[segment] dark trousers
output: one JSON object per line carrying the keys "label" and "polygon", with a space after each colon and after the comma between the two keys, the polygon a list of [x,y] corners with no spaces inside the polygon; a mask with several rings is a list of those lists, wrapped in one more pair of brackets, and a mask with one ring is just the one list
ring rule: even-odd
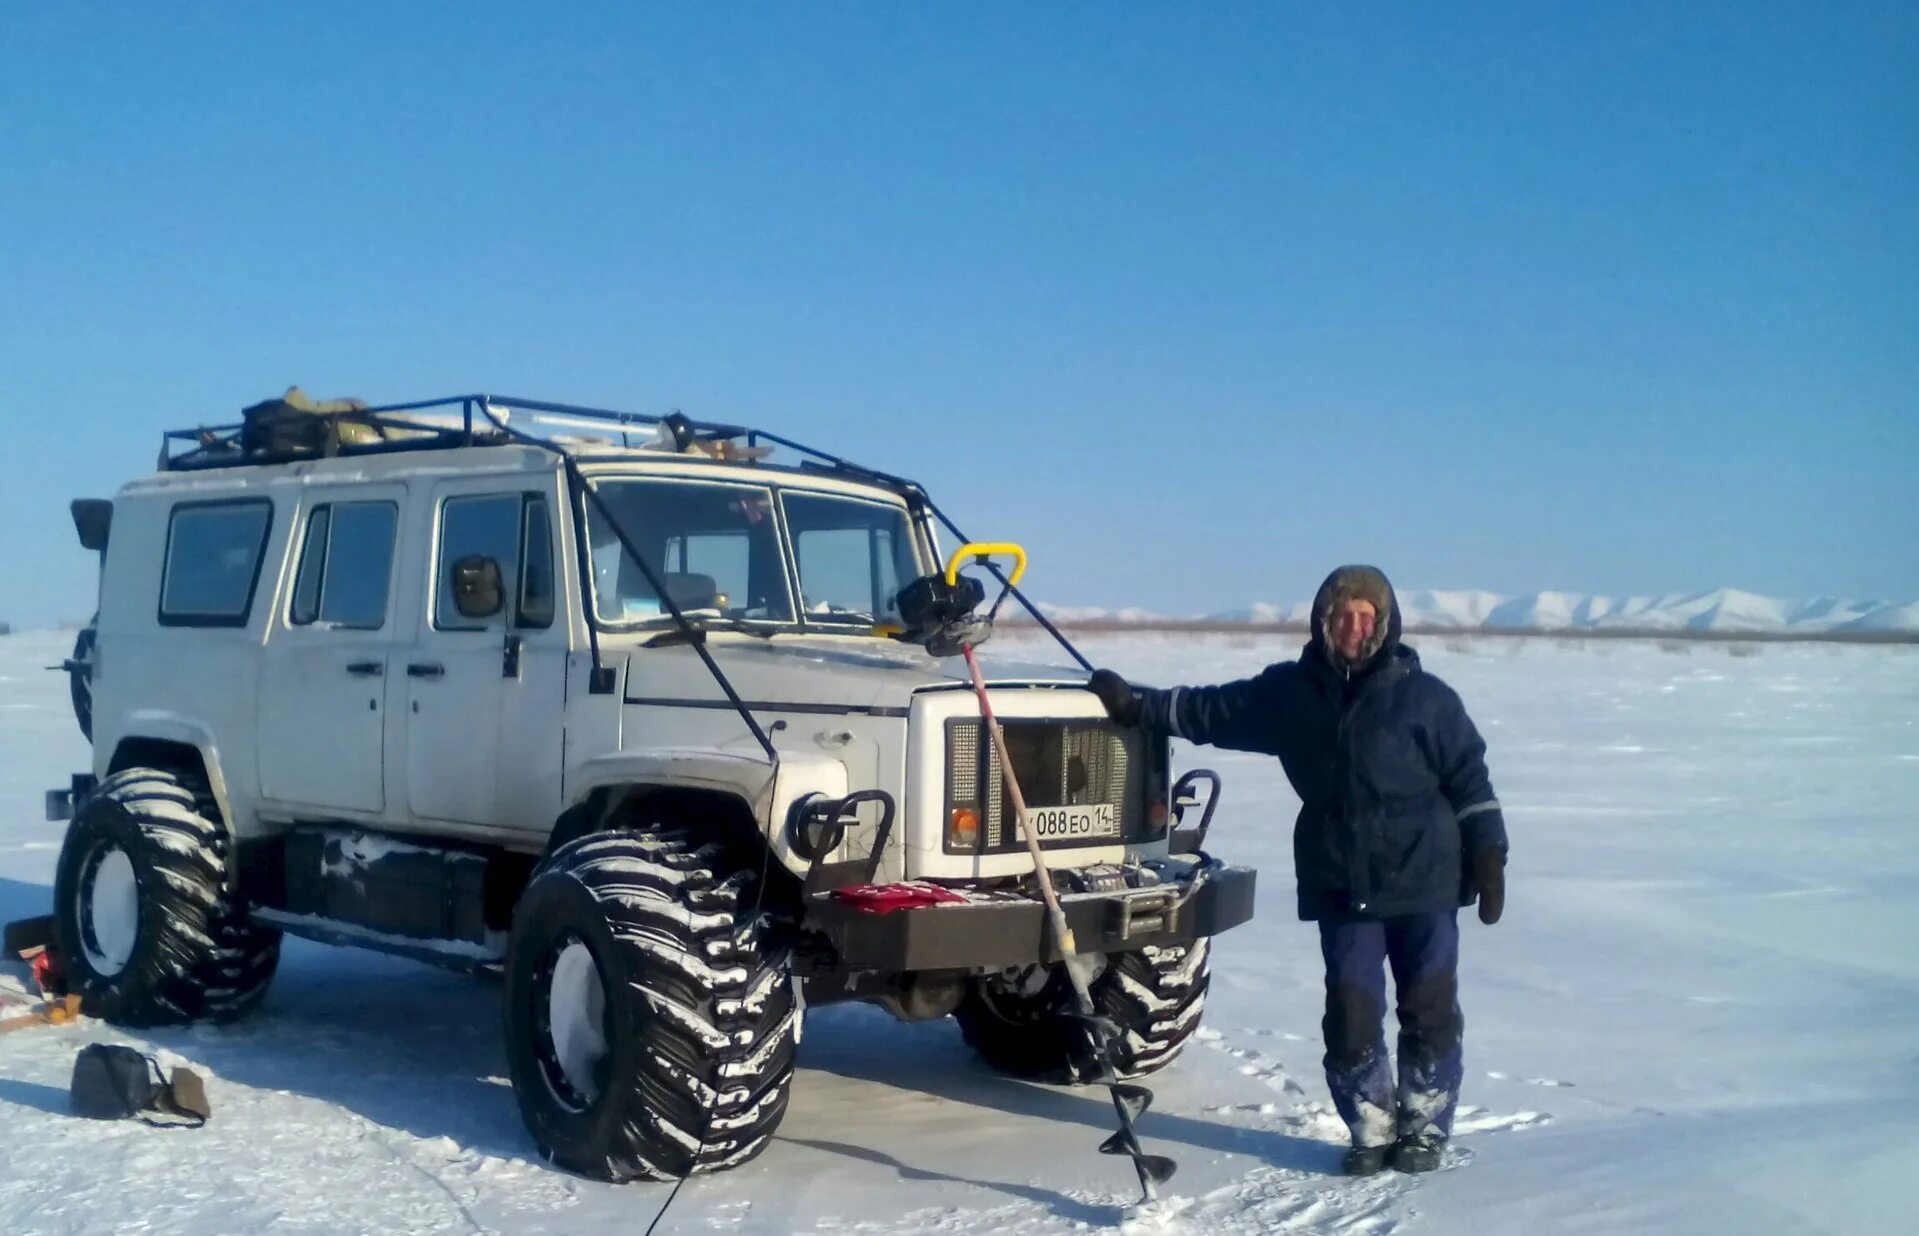
{"label": "dark trousers", "polygon": [[[1370,921],[1319,923],[1326,969],[1325,1071],[1336,1107],[1350,1129],[1355,1146],[1383,1146],[1402,1136],[1449,1136],[1463,1072],[1463,1019],[1457,1000],[1458,934],[1456,912],[1441,912]],[[1386,996],[1384,968],[1390,962],[1398,1004],[1398,1082],[1395,1088],[1384,1032]]]}

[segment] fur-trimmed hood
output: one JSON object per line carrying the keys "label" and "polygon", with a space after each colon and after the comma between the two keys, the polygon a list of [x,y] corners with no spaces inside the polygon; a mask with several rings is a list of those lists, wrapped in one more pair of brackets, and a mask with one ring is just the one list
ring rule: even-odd
{"label": "fur-trimmed hood", "polygon": [[[1339,567],[1329,574],[1318,590],[1312,607],[1310,648],[1315,649],[1338,671],[1357,670],[1374,664],[1382,651],[1389,653],[1400,644],[1401,632],[1401,614],[1392,585],[1382,571],[1369,565],[1354,564]],[[1349,666],[1331,645],[1326,633],[1326,624],[1336,603],[1348,597],[1373,603],[1377,616],[1374,633],[1363,648],[1361,657]]]}

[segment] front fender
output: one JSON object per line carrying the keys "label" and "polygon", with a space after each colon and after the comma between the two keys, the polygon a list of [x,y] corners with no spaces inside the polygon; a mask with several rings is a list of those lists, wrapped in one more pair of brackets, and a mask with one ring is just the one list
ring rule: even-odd
{"label": "front fender", "polygon": [[761,753],[709,748],[657,748],[611,753],[588,760],[569,781],[573,806],[584,802],[596,792],[640,787],[684,789],[727,794],[744,801],[778,861],[794,873],[804,873],[809,863],[793,851],[786,825],[793,803],[814,793],[835,799],[850,793],[847,769],[839,759],[812,752],[780,752],[777,767]]}

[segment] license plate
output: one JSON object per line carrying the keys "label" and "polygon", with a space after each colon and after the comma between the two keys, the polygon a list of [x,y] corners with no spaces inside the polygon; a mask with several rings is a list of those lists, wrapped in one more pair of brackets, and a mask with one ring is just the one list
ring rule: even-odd
{"label": "license plate", "polygon": [[1042,807],[1028,809],[1028,818],[1037,838],[1042,841],[1118,837],[1121,831],[1118,810],[1113,804],[1095,804],[1083,806]]}

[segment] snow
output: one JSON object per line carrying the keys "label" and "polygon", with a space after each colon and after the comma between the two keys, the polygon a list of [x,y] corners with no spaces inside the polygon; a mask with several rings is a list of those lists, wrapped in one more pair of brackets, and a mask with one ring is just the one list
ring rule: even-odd
{"label": "snow", "polygon": [[[1904,604],[1825,597],[1796,600],[1774,598],[1730,588],[1701,593],[1623,598],[1552,590],[1510,597],[1484,590],[1398,589],[1406,629],[1426,631],[1488,629],[1532,631],[1592,630],[1654,632],[1797,634],[1851,633],[1868,634],[1919,632],[1919,602]],[[1311,619],[1311,601],[1284,603],[1262,602],[1202,616],[1205,622],[1306,625]],[[1041,606],[1048,615],[1059,622],[1152,624],[1196,619],[1174,618],[1144,610]]]}
{"label": "snow", "polygon": [[[1319,1074],[1319,957],[1312,929],[1293,918],[1288,827],[1295,802],[1272,760],[1182,747],[1176,762],[1216,766],[1226,781],[1211,840],[1221,856],[1262,868],[1258,918],[1217,940],[1208,1022],[1183,1058],[1150,1081],[1157,1101],[1139,1122],[1146,1149],[1180,1161],[1161,1206],[1142,1214],[1127,1161],[1094,1153],[1113,1121],[1102,1092],[1025,1085],[992,1076],[965,1049],[952,1022],[905,1026],[865,1007],[812,1008],[786,1121],[765,1155],[729,1174],[694,1179],[676,1200],[661,1232],[926,1234],[971,1232],[1364,1233],[1905,1233],[1913,1225],[1919,1096],[1919,647],[1532,640],[1449,634],[1416,641],[1431,668],[1459,688],[1484,732],[1515,844],[1506,921],[1493,928],[1462,921],[1468,1077],[1448,1164],[1431,1176],[1334,1177],[1344,1137]],[[285,1232],[612,1234],[644,1231],[671,1186],[592,1184],[540,1164],[505,1079],[497,984],[392,958],[289,939],[281,971],[259,1014],[237,1025],[135,1033],[91,1022],[0,1035],[0,1229],[12,1234]],[[45,911],[62,826],[41,822],[42,792],[87,763],[55,664],[71,638],[35,633],[0,638],[0,918]],[[64,1092],[76,1049],[90,1041],[130,1042],[205,1076],[214,1120],[197,1132],[69,1117]],[[1220,681],[1297,651],[1293,635],[1121,632],[1084,639],[1087,655],[1145,682]],[[1005,632],[982,658],[1051,656],[1042,637]],[[21,996],[24,969],[0,965],[0,995]]]}
{"label": "snow", "polygon": [[427,848],[409,844],[381,834],[343,828],[328,831],[327,838],[331,844],[323,847],[322,870],[325,875],[351,877],[391,856],[406,854],[431,852]]}

